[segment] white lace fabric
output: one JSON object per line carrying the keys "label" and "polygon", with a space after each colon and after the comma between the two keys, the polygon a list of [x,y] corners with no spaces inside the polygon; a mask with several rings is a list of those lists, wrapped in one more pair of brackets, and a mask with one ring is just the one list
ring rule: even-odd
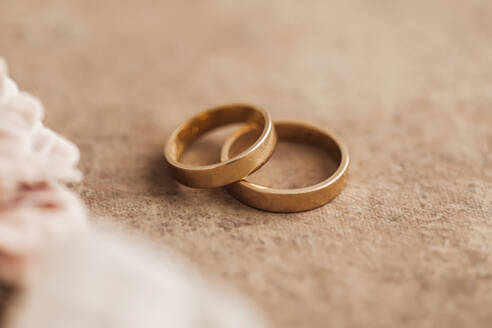
{"label": "white lace fabric", "polygon": [[67,235],[67,231],[85,223],[85,208],[78,198],[65,188],[61,183],[80,181],[82,174],[76,169],[80,155],[77,147],[60,135],[42,125],[44,110],[40,101],[27,93],[20,91],[16,83],[8,76],[5,61],[0,58],[0,279],[18,284],[22,284],[26,267],[47,245]]}

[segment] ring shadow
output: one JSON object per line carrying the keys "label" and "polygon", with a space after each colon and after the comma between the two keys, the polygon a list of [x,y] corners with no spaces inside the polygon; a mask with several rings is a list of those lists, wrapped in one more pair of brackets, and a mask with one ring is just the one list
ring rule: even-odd
{"label": "ring shadow", "polygon": [[[186,197],[192,193],[201,193],[202,203],[196,205],[198,211],[204,215],[219,208],[226,209],[223,217],[224,225],[237,227],[247,225],[256,225],[270,223],[279,220],[293,220],[305,214],[301,213],[274,213],[263,211],[247,206],[230,195],[224,188],[204,189],[198,189],[190,188],[179,183],[174,178],[170,167],[159,148],[149,163],[149,193],[153,196],[173,198],[173,202],[179,202],[181,196],[191,200],[196,197]],[[270,162],[250,177],[255,182],[269,186],[284,188],[297,188],[314,183],[327,176],[331,175],[336,168],[329,157],[317,148],[297,143],[280,142]],[[230,127],[220,131],[214,131],[205,135],[188,147],[181,159],[183,163],[195,165],[205,165],[218,162],[222,143],[232,131]],[[249,141],[245,140],[239,149],[230,153],[238,152],[247,147],[255,138],[250,137]],[[229,213],[229,208],[233,214]]]}
{"label": "ring shadow", "polygon": [[[149,194],[154,197],[163,197],[174,203],[178,202],[181,197],[188,199],[193,199],[196,197],[186,197],[193,193],[202,193],[203,202],[196,205],[198,215],[208,216],[210,211],[218,208],[227,209],[223,216],[219,216],[218,226],[227,231],[234,228],[251,225],[259,225],[271,223],[277,219],[281,219],[284,215],[277,213],[264,212],[248,206],[237,200],[228,193],[225,188],[201,189],[190,188],[181,184],[174,179],[171,168],[165,159],[160,149],[149,158],[148,190]],[[204,165],[217,162],[219,157],[219,150],[224,139],[205,136],[203,139],[190,147],[190,151],[183,155],[183,162],[196,165]]]}

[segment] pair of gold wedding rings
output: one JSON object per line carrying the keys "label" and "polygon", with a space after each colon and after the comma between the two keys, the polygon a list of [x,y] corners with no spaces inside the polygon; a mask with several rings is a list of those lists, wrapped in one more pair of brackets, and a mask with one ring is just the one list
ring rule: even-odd
{"label": "pair of gold wedding rings", "polygon": [[[184,185],[197,188],[212,188],[225,186],[231,195],[245,204],[263,210],[275,212],[298,212],[315,208],[327,203],[339,194],[344,186],[349,162],[349,155],[346,147],[340,139],[332,133],[308,124],[293,122],[278,122],[274,124],[268,112],[261,108],[255,106],[243,104],[231,104],[209,109],[192,118],[180,126],[173,132],[164,149],[164,154],[173,171],[175,178]],[[277,143],[277,138],[285,140],[304,142],[324,149],[338,165],[336,171],[324,181],[308,187],[293,189],[278,189],[262,186],[248,181],[247,177],[267,162],[273,153]],[[221,162],[210,165],[198,166],[181,163],[180,159],[185,149],[202,135],[216,128],[235,123],[246,123],[243,127],[238,129],[224,144],[221,151]],[[245,149],[238,152],[236,148],[241,144],[240,139],[253,131],[257,131],[256,140]]]}

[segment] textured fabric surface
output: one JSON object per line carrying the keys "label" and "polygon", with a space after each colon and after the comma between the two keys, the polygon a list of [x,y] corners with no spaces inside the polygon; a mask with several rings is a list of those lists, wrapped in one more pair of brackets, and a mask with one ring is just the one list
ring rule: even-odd
{"label": "textured fabric surface", "polygon": [[[492,4],[488,1],[382,1],[126,1],[46,1],[2,0],[0,4],[0,52],[9,63],[11,76],[42,100],[47,110],[46,124],[79,145],[84,182],[74,186],[98,221],[106,217],[184,254],[206,271],[234,283],[257,303],[278,327],[376,327],[489,326],[492,319],[492,57]],[[235,101],[251,102],[266,107],[275,119],[298,119],[332,129],[345,139],[352,156],[348,186],[331,204],[309,212],[294,214],[271,214],[246,207],[221,190],[193,190],[174,183],[161,155],[166,138],[178,123],[207,107]],[[256,179],[268,184],[291,186],[314,180],[325,174],[323,157],[308,147],[283,145],[264,172],[259,171]],[[218,151],[220,136],[205,144],[207,157]],[[189,161],[199,156],[198,148]]]}

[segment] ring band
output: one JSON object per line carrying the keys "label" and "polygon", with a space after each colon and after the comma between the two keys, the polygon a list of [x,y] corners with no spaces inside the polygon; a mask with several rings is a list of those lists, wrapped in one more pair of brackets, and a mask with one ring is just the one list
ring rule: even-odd
{"label": "ring band", "polygon": [[[171,135],[164,149],[164,155],[171,166],[176,179],[187,186],[199,188],[210,188],[224,186],[243,179],[263,165],[271,156],[276,145],[277,139],[275,130],[270,115],[264,109],[250,105],[240,104],[233,104],[217,107],[204,111],[178,127]],[[215,128],[230,124],[243,122],[261,129],[262,133],[253,145],[235,157],[211,165],[197,166],[190,165],[179,162],[184,151],[192,142],[205,133]]]}
{"label": "ring band", "polygon": [[[279,122],[274,124],[279,139],[301,141],[325,149],[328,153],[338,164],[337,170],[327,179],[317,184],[303,188],[289,189],[276,189],[259,185],[246,180],[242,180],[226,187],[230,194],[247,205],[263,210],[275,212],[298,212],[312,209],[326,204],[338,195],[344,186],[349,163],[349,156],[348,151],[341,139],[329,132],[307,124],[291,122]],[[221,157],[223,161],[228,159],[232,148],[241,136],[246,135],[252,128],[247,126],[230,137],[224,144],[221,151]]]}

